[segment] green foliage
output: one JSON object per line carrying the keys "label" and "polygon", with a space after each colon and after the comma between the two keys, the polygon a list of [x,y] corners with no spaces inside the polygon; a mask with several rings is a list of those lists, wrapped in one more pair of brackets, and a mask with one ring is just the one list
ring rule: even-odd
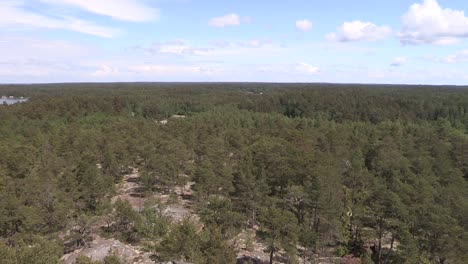
{"label": "green foliage", "polygon": [[134,229],[134,225],[137,220],[139,216],[137,212],[135,211],[127,200],[121,201],[123,200],[118,199],[114,205],[115,211],[115,225],[114,230],[122,235],[124,240],[132,242],[136,240]]}
{"label": "green foliage", "polygon": [[280,249],[284,249],[290,258],[294,258],[296,251],[296,244],[298,240],[298,234],[299,230],[296,219],[293,213],[273,206],[261,210],[260,221],[264,237],[268,245],[270,253],[270,263],[271,261],[271,257]]}
{"label": "green foliage", "polygon": [[236,263],[236,253],[225,237],[220,231],[216,230],[206,230],[202,235],[202,241],[200,249],[203,255],[203,260],[199,263],[204,263],[208,264],[213,263]]}
{"label": "green foliage", "polygon": [[98,261],[92,261],[91,258],[84,256],[80,256],[76,259],[75,264],[102,264]]}
{"label": "green foliage", "polygon": [[199,210],[199,214],[203,222],[209,229],[214,230],[219,230],[224,238],[230,238],[238,233],[242,224],[242,215],[238,213],[233,211],[233,206],[230,200],[226,198],[220,197],[212,197],[206,201],[206,204]]}
{"label": "green foliage", "polygon": [[0,258],[4,264],[23,264],[27,263],[42,264],[60,263],[60,258],[62,254],[63,250],[57,241],[47,239],[44,237],[34,236],[32,237],[16,238],[13,245],[9,246],[6,245],[2,242],[0,242]]}
{"label": "green foliage", "polygon": [[197,232],[194,225],[187,219],[182,222],[171,229],[169,233],[164,237],[156,251],[160,254],[160,256],[163,260],[178,259],[182,260],[195,262],[199,263],[203,258],[202,253],[200,249],[202,241],[201,236]]}
{"label": "green foliage", "polygon": [[159,254],[160,258],[164,260],[171,260],[175,259],[203,264],[216,263],[234,263],[236,259],[236,256],[234,251],[219,231],[214,229],[197,232],[194,225],[187,219],[174,227],[164,238],[156,250]]}
{"label": "green foliage", "polygon": [[147,203],[144,207],[140,213],[135,223],[135,230],[141,238],[152,240],[158,239],[167,233],[169,229],[170,220],[163,212],[164,209],[159,204],[155,203]]}
{"label": "green foliage", "polygon": [[157,182],[156,176],[152,173],[146,171],[142,171],[140,177],[140,178],[142,185],[146,192],[152,192],[154,187],[154,186]]}
{"label": "green foliage", "polygon": [[109,255],[104,258],[104,264],[123,264],[123,263],[118,256],[114,254],[111,254]]}
{"label": "green foliage", "polygon": [[108,220],[109,224],[107,231],[115,234],[123,240],[133,243],[138,242],[141,240],[153,240],[158,239],[168,232],[169,225],[169,219],[163,212],[164,209],[157,203],[153,202],[146,202],[142,210],[138,212],[134,210],[128,201],[118,199],[114,205],[114,209]]}

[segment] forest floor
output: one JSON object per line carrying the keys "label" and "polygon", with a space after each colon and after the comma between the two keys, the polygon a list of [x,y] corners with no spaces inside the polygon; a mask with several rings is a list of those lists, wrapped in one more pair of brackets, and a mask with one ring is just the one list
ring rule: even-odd
{"label": "forest floor", "polygon": [[111,203],[114,204],[117,200],[128,201],[134,210],[138,211],[142,210],[145,202],[149,197],[145,197],[142,193],[143,190],[140,184],[140,176],[139,172],[137,168],[133,168],[133,171],[129,174],[124,175],[123,179],[116,186],[116,195],[111,198]]}
{"label": "forest floor", "polygon": [[[121,258],[131,263],[150,264],[155,263],[150,258],[150,254],[143,251],[138,247],[125,243],[113,238],[103,238],[100,234],[103,229],[106,225],[106,216],[102,216],[98,220],[93,222],[89,228],[92,241],[85,246],[63,256],[62,259],[65,264],[73,264],[79,256],[84,256],[88,257],[94,261],[103,261],[105,257],[112,253],[117,255]],[[116,195],[110,199],[113,205],[118,199],[128,201],[131,205],[134,210],[141,210],[147,198],[138,194],[141,188],[139,182],[139,174],[138,169],[133,169],[132,173],[125,175],[120,183],[116,184]]]}
{"label": "forest floor", "polygon": [[164,213],[171,218],[173,222],[179,222],[186,218],[191,218],[196,224],[200,223],[199,218],[194,212],[193,207],[193,203],[191,199],[193,192],[191,188],[194,183],[190,182],[183,186],[176,186],[171,190],[172,196],[168,193],[160,192],[154,192],[149,195],[145,194],[143,188],[140,183],[140,176],[138,168],[134,168],[132,173],[125,175],[120,183],[116,187],[117,191],[115,196],[111,198],[112,205],[119,199],[130,202],[129,203],[135,211],[141,211],[147,201],[151,199],[156,201],[160,204],[164,206]]}

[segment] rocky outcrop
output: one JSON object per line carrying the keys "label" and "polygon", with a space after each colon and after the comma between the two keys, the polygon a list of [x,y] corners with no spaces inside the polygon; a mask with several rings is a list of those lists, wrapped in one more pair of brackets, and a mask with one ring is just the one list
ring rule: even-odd
{"label": "rocky outcrop", "polygon": [[67,254],[62,257],[62,261],[66,264],[73,264],[79,256],[84,256],[88,257],[94,261],[103,261],[106,256],[113,254],[117,256],[121,259],[128,263],[141,264],[155,264],[150,258],[150,254],[143,252],[132,246],[121,242],[115,239],[105,239],[97,236],[88,247],[77,250],[71,253]]}

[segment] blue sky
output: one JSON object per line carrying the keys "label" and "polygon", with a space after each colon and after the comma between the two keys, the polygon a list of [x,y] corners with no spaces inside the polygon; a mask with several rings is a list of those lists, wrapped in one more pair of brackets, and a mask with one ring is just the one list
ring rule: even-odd
{"label": "blue sky", "polygon": [[0,83],[84,82],[135,81],[226,81],[303,82],[379,83],[430,84],[468,84],[468,13],[468,1],[456,0],[406,0],[384,1],[357,0],[353,1],[337,0],[318,1],[304,0],[273,1],[253,0],[200,1],[196,0],[0,0]]}

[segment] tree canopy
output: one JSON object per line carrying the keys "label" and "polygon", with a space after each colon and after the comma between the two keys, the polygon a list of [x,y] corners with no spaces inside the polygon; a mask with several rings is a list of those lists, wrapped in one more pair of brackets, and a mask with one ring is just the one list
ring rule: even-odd
{"label": "tree canopy", "polygon": [[0,94],[29,97],[29,102],[0,107],[0,259],[8,259],[9,263],[55,263],[63,253],[58,233],[82,216],[102,215],[115,186],[130,167],[140,167],[146,191],[152,191],[156,183],[172,188],[193,180],[196,209],[206,227],[200,234],[188,221],[172,227],[150,207],[136,214],[124,201],[116,204],[116,219],[122,238],[136,243],[140,237],[164,241],[158,249],[164,259],[175,257],[199,263],[219,263],[220,259],[235,263],[235,253],[228,242],[243,229],[258,226],[259,236],[269,245],[271,257],[279,256],[293,264],[298,255],[309,259],[316,255],[348,255],[381,263],[464,263],[468,256],[468,89],[463,87],[388,86],[313,84],[236,84],[232,83],[188,84],[129,83],[125,84],[0,85]]}

